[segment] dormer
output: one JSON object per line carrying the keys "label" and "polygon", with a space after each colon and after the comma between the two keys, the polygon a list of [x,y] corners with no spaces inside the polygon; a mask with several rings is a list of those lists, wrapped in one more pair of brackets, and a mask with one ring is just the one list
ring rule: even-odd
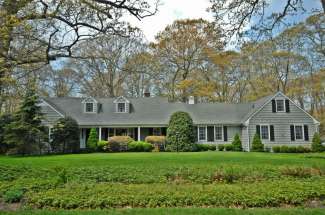
{"label": "dormer", "polygon": [[97,113],[98,104],[97,100],[91,97],[87,97],[89,98],[86,98],[82,101],[84,113]]}
{"label": "dormer", "polygon": [[129,113],[130,111],[130,101],[125,98],[126,97],[121,96],[117,98],[114,101],[115,107],[116,105],[115,112],[118,113]]}

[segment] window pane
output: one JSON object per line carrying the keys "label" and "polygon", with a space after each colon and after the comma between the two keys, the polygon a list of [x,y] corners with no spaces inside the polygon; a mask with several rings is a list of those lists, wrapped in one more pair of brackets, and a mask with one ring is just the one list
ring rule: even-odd
{"label": "window pane", "polygon": [[125,112],[125,103],[118,103],[118,112]]}
{"label": "window pane", "polygon": [[86,103],[86,112],[93,112],[93,103]]}
{"label": "window pane", "polygon": [[276,103],[277,111],[281,112],[284,111],[284,100],[276,100]]}
{"label": "window pane", "polygon": [[295,126],[295,129],[296,139],[303,139],[303,130],[302,126]]}
{"label": "window pane", "polygon": [[222,140],[222,127],[218,127],[220,126],[216,127],[215,128],[215,139],[218,140]]}
{"label": "window pane", "polygon": [[199,140],[206,140],[206,127],[199,127]]}
{"label": "window pane", "polygon": [[156,136],[160,136],[161,134],[161,128],[153,128],[153,135]]}
{"label": "window pane", "polygon": [[261,128],[261,139],[269,139],[269,131],[268,126],[262,125]]}

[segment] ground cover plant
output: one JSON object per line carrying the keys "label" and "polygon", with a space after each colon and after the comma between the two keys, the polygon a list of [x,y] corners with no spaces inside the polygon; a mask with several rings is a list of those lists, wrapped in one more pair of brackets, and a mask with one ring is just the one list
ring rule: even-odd
{"label": "ground cover plant", "polygon": [[2,203],[6,198],[7,204],[14,202],[20,202],[24,208],[43,209],[60,209],[64,210],[77,209],[102,209],[131,207],[136,208],[161,208],[188,207],[192,208],[215,207],[255,208],[276,207],[309,207],[311,201],[318,207],[324,206],[325,188],[325,153],[311,154],[282,154],[260,153],[226,152],[209,151],[211,152],[181,153],[105,153],[70,155],[58,155],[35,157],[0,157],[0,194]]}

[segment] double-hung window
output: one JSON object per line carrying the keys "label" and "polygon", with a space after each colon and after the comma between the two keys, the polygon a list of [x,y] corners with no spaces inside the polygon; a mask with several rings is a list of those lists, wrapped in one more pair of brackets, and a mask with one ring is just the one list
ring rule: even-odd
{"label": "double-hung window", "polygon": [[86,103],[85,106],[85,112],[88,113],[93,113],[94,111],[94,104],[89,102],[90,103]]}
{"label": "double-hung window", "polygon": [[270,136],[269,131],[269,126],[267,125],[261,125],[261,139],[264,140],[269,140],[269,134]]}
{"label": "double-hung window", "polygon": [[303,138],[303,126],[301,125],[295,125],[295,139],[298,140],[302,140]]}
{"label": "double-hung window", "polygon": [[206,127],[198,127],[199,141],[206,141],[207,140],[206,131]]}
{"label": "double-hung window", "polygon": [[282,99],[278,100],[276,100],[276,111],[279,112],[285,112],[285,101]]}
{"label": "double-hung window", "polygon": [[156,136],[161,136],[161,128],[153,128],[153,135]]}
{"label": "double-hung window", "polygon": [[223,131],[222,126],[216,126],[215,129],[215,140],[222,140],[222,135],[223,137],[222,133]]}
{"label": "double-hung window", "polygon": [[117,106],[117,112],[121,113],[125,113],[126,111],[125,103],[118,103]]}

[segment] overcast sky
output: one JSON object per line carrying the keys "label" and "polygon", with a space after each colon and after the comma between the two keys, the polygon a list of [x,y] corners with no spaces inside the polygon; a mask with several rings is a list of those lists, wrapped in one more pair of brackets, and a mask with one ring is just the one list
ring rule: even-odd
{"label": "overcast sky", "polygon": [[172,24],[175,20],[179,19],[192,18],[190,19],[197,18],[201,18],[206,19],[212,21],[213,19],[212,14],[206,11],[210,5],[209,0],[161,0],[160,3],[161,4],[158,9],[159,10],[157,14],[151,17],[148,17],[138,22],[136,19],[129,19],[130,23],[140,28],[144,33],[148,41],[153,42],[156,34],[164,29],[168,24]]}

